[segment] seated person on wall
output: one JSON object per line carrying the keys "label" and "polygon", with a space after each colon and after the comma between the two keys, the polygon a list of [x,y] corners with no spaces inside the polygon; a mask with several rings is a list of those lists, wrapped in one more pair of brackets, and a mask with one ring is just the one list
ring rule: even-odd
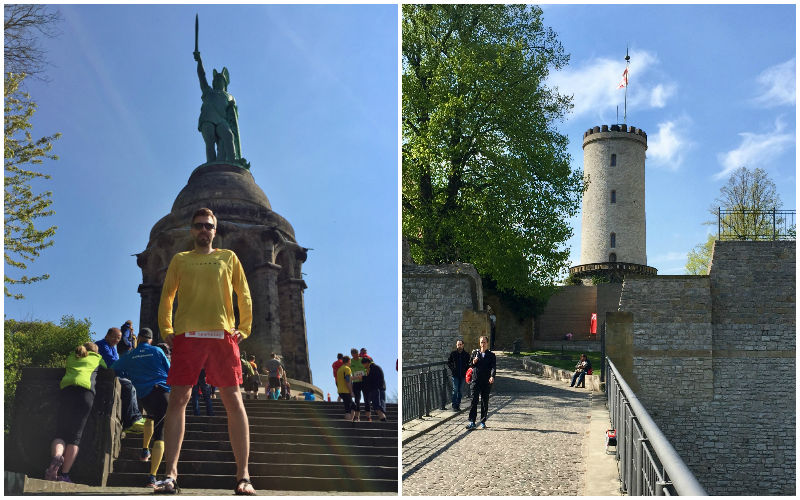
{"label": "seated person on wall", "polygon": [[[591,363],[588,358],[586,354],[581,354],[580,361],[576,364],[575,371],[571,379],[570,387],[576,386],[585,388],[585,378],[586,374],[590,373],[592,368]],[[577,378],[577,384],[575,383]]]}
{"label": "seated person on wall", "polygon": [[[126,373],[134,386],[139,397],[139,405],[144,408],[147,413],[147,419],[144,426],[143,443],[140,460],[146,462],[152,458],[149,476],[144,486],[152,487],[156,481],[156,473],[164,455],[164,434],[163,430],[170,389],[166,382],[170,366],[170,363],[162,349],[151,345],[153,334],[149,328],[142,328],[139,334],[137,347],[120,358],[112,367],[116,371]],[[152,452],[148,449],[152,438],[153,443]]]}
{"label": "seated person on wall", "polygon": [[46,480],[53,481],[72,482],[69,475],[78,453],[82,434],[94,401],[95,393],[96,375],[99,367],[108,368],[99,353],[96,343],[88,342],[77,347],[75,351],[68,356],[66,363],[66,372],[60,383],[60,388],[57,431],[51,445],[51,462],[43,475]]}
{"label": "seated person on wall", "polygon": [[[131,427],[135,424],[140,423],[142,416],[137,403],[137,395],[134,387],[130,380],[122,373],[116,371],[117,376],[121,386],[122,418],[123,429],[127,431],[132,431]],[[97,342],[98,351],[109,368],[120,358],[116,347],[121,340],[122,334],[121,330],[117,328],[110,328],[107,332],[105,338]],[[142,420],[141,424],[145,424]]]}
{"label": "seated person on wall", "polygon": [[136,347],[136,339],[131,320],[127,320],[120,328],[122,334],[120,342],[115,346],[120,357],[121,356]]}

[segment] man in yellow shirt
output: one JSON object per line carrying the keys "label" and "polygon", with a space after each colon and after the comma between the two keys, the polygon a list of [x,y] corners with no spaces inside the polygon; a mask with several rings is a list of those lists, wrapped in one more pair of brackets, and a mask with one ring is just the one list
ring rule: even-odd
{"label": "man in yellow shirt", "polygon": [[351,368],[351,358],[348,356],[343,356],[342,360],[343,364],[338,368],[336,377],[337,385],[337,389],[339,396],[344,402],[344,416],[345,420],[352,421],[355,415],[354,410],[353,395],[353,386],[351,380],[352,373]]}
{"label": "man in yellow shirt", "polygon": [[[228,416],[228,431],[237,466],[236,494],[255,495],[255,490],[249,480],[249,424],[239,389],[243,380],[238,343],[249,335],[252,322],[252,304],[249,289],[242,266],[235,253],[229,250],[212,248],[212,242],[216,233],[217,219],[209,208],[201,208],[194,213],[190,231],[195,244],[193,250],[176,254],[169,265],[162,290],[158,318],[161,335],[172,350],[171,366],[167,381],[171,388],[165,426],[165,456],[166,478],[156,483],[155,493],[175,493],[179,491],[177,484],[177,465],[185,430],[185,410],[201,369],[205,369],[207,383],[220,388],[220,394]],[[235,326],[233,292],[237,295],[240,318],[238,330]],[[177,293],[178,305],[173,324],[173,304]]]}

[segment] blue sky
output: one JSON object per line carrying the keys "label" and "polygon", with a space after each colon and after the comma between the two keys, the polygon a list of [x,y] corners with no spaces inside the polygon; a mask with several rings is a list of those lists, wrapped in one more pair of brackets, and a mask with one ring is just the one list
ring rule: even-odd
{"label": "blue sky", "polygon": [[54,178],[37,186],[52,191],[56,215],[47,222],[58,226],[55,242],[30,268],[30,273],[50,273],[50,280],[22,288],[26,300],[4,302],[6,318],[58,321],[63,314],[90,319],[97,336],[131,318],[139,326],[141,272],[132,255],[145,250],[153,224],[166,214],[194,168],[205,162],[204,144],[196,125],[201,103],[193,51],[195,12],[200,16],[200,50],[209,79],[213,68],[228,67],[231,77],[229,89],[238,103],[243,156],[250,161],[252,174],[271,202],[273,210],[292,223],[299,245],[311,248],[303,268],[306,282],[305,305],[313,383],[336,396],[330,367],[337,353],[364,346],[385,369],[388,395],[397,393],[394,365],[398,354],[397,208],[398,148],[397,7],[393,5],[307,6],[190,6],[125,6],[59,5],[64,18],[59,38],[42,41],[50,62],[48,83],[30,81],[26,88],[40,107],[33,120],[37,136],[63,132],[53,150],[61,159],[45,165]]}
{"label": "blue sky", "polygon": [[[742,166],[763,168],[775,183],[786,210],[796,208],[796,106],[795,102],[796,46],[796,7],[792,5],[544,5],[544,23],[554,29],[571,58],[567,68],[551,75],[550,82],[563,93],[573,95],[574,111],[557,128],[569,138],[573,169],[583,169],[582,135],[592,126],[617,123],[616,108],[622,123],[624,90],[617,88],[625,68],[626,43],[631,49],[627,123],[648,133],[646,169],[647,263],[661,274],[685,274],[686,253],[717,228],[702,223],[712,217],[708,211],[732,170]],[[575,233],[569,241],[573,266],[579,263],[581,220],[580,214],[572,220]]]}

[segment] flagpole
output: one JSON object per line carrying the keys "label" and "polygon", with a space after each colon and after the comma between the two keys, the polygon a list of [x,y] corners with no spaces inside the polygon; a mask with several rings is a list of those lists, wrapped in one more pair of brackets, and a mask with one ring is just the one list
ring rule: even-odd
{"label": "flagpole", "polygon": [[627,93],[629,78],[629,74],[628,70],[629,66],[630,58],[628,51],[628,47],[626,45],[626,58],[625,56],[626,64],[626,83],[625,87],[624,108],[624,117],[623,119],[626,124],[627,122]]}

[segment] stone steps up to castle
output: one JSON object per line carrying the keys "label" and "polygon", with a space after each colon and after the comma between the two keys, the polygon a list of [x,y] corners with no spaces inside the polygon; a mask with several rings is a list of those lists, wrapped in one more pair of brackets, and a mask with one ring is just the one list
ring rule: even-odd
{"label": "stone steps up to castle", "polygon": [[[397,405],[387,405],[388,422],[348,422],[343,419],[342,403],[286,401],[245,400],[250,426],[250,476],[256,489],[299,491],[386,492],[397,491],[397,458],[398,454]],[[181,488],[233,488],[236,467],[228,436],[225,412],[220,400],[214,400],[215,416],[195,416],[187,412],[186,431],[178,467]],[[146,480],[150,464],[139,462],[142,434],[128,434],[122,442],[122,449],[108,480],[108,486],[142,486]],[[165,473],[163,462],[158,471],[159,477]]]}

